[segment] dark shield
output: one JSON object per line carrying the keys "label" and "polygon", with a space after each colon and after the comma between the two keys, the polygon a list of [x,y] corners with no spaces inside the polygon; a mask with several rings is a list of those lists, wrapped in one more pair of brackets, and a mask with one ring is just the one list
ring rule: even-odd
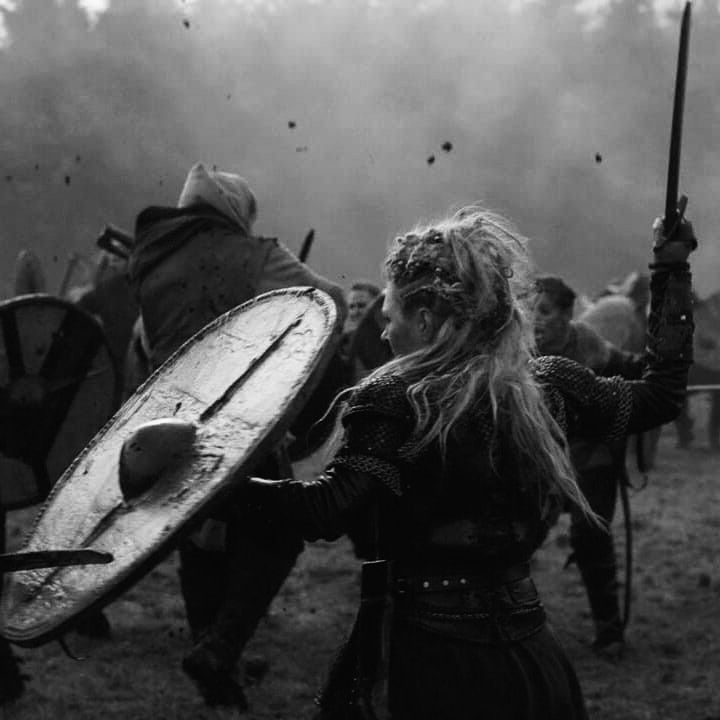
{"label": "dark shield", "polygon": [[43,500],[53,485],[75,457],[118,407],[120,388],[118,375],[101,327],[92,317],[65,300],[45,295],[25,295],[0,304],[0,506],[6,509],[22,508]]}
{"label": "dark shield", "polygon": [[[114,560],[108,564],[16,572],[7,576],[0,614],[0,635],[20,645],[37,645],[59,635],[85,611],[104,606],[155,566],[172,547],[179,533],[227,490],[239,484],[282,438],[293,418],[313,388],[337,342],[337,314],[333,301],[325,294],[307,287],[269,292],[222,315],[190,339],[139,388],[77,458],[58,481],[36,521],[24,551],[89,549],[112,554]],[[182,461],[167,468],[141,495],[124,499],[119,484],[119,456],[124,442],[140,426],[165,417],[196,424],[194,445]]]}

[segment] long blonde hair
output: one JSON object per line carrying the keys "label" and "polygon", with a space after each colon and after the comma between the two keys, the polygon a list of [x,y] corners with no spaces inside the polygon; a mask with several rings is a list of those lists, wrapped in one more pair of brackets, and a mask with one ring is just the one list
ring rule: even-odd
{"label": "long blonde hair", "polygon": [[531,289],[526,241],[500,216],[474,206],[459,211],[453,216],[417,229],[395,240],[385,261],[387,280],[395,286],[402,314],[407,315],[421,306],[430,309],[437,324],[433,343],[378,368],[373,375],[391,372],[403,378],[408,386],[407,394],[416,416],[415,432],[408,451],[414,455],[437,441],[444,457],[448,439],[464,418],[488,416],[492,424],[492,440],[497,441],[499,432],[512,451],[528,482],[539,483],[545,499],[559,492],[589,515],[593,515],[575,480],[565,437],[546,405],[542,391],[532,375],[530,363],[534,350],[534,336],[530,311]]}

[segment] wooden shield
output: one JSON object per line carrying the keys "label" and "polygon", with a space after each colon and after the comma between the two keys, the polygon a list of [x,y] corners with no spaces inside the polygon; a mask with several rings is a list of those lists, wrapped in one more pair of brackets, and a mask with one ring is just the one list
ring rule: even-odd
{"label": "wooden shield", "polygon": [[0,507],[7,509],[22,508],[44,500],[53,485],[75,457],[109,418],[119,405],[120,380],[102,329],[96,320],[67,301],[47,295],[34,294],[18,297],[0,304]]}
{"label": "wooden shield", "polygon": [[[139,388],[77,458],[56,485],[38,518],[24,551],[88,548],[115,556],[111,564],[25,571],[8,575],[0,612],[0,634],[19,645],[37,645],[62,633],[85,610],[101,607],[129,587],[171,550],[179,532],[224,490],[241,483],[248,472],[277,444],[323,371],[338,336],[335,303],[326,295],[308,287],[269,292],[222,315],[190,339]],[[168,469],[150,489],[135,499],[123,500],[118,481],[119,454],[124,440],[141,424],[169,416],[196,423],[197,433],[192,452],[186,462]]]}
{"label": "wooden shield", "polygon": [[716,293],[697,303],[694,309],[695,332],[694,341],[694,362],[698,365],[713,371],[720,371],[720,293]]}

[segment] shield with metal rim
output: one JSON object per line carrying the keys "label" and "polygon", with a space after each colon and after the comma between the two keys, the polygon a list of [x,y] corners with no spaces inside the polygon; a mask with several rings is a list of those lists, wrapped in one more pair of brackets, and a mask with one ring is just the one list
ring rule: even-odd
{"label": "shield with metal rim", "polygon": [[67,301],[47,295],[34,294],[15,298],[0,304],[0,507],[4,509],[22,508],[42,501],[68,465],[118,407],[121,387],[118,375],[102,329],[96,320]]}
{"label": "shield with metal rim", "polygon": [[[203,514],[228,489],[241,486],[246,474],[279,442],[314,387],[335,347],[339,333],[337,314],[333,301],[323,293],[308,287],[270,292],[226,313],[190,339],[135,392],[58,480],[38,518],[24,551],[89,549],[112,554],[113,562],[101,565],[28,570],[8,575],[0,613],[0,634],[19,645],[37,645],[61,634],[85,611],[103,607],[155,566],[170,549],[190,520]],[[120,455],[123,443],[148,422],[168,417],[195,425],[194,441],[182,460],[159,473],[152,485],[136,496],[124,497],[119,483]]]}

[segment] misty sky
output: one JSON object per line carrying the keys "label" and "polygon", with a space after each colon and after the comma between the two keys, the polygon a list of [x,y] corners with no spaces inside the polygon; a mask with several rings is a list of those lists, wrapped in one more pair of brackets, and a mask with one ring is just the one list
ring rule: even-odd
{"label": "misty sky", "polygon": [[[107,221],[131,229],[138,211],[149,204],[175,204],[187,169],[197,160],[245,175],[259,198],[258,233],[278,236],[295,250],[310,227],[317,229],[311,265],[345,284],[358,275],[377,280],[386,243],[396,233],[470,202],[479,201],[509,216],[532,241],[533,256],[543,270],[561,272],[581,291],[596,292],[611,278],[645,266],[651,220],[663,210],[680,3],[609,0],[487,0],[321,0],[231,1],[0,0],[1,177],[0,284],[9,284],[13,259],[23,246],[36,249],[56,290],[70,251],[92,255],[94,238]],[[701,296],[720,288],[719,137],[720,20],[717,3],[695,2],[681,181],[702,244],[694,262]]]}

